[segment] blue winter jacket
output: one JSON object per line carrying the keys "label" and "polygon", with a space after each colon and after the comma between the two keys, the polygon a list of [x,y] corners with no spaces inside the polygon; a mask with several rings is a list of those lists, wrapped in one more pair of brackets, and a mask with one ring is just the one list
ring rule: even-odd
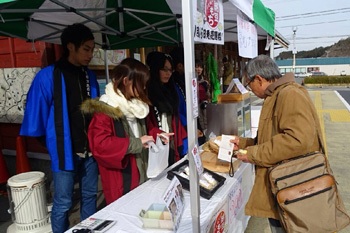
{"label": "blue winter jacket", "polygon": [[[178,85],[177,84],[175,85],[177,93],[179,97],[179,112],[181,124],[186,128],[186,133],[187,131],[187,113],[186,104],[186,100],[183,93]],[[188,152],[188,137],[187,137],[183,139],[183,146],[182,151],[180,156],[181,158],[187,154]]]}
{"label": "blue winter jacket", "polygon": [[[38,137],[45,136],[46,140],[46,146],[51,159],[51,167],[53,172],[64,170],[69,171],[74,169],[74,159],[71,139],[70,128],[69,124],[63,124],[63,134],[62,138],[64,146],[64,168],[60,169],[59,166],[59,158],[57,148],[57,143],[56,130],[54,116],[54,65],[51,65],[40,70],[34,79],[28,92],[25,113],[20,132],[20,135],[25,136]],[[99,97],[99,86],[96,77],[93,72],[87,69],[88,77],[89,75],[90,93],[91,98]],[[69,119],[67,105],[66,93],[63,74],[61,75],[62,85],[62,116],[63,122],[69,122]]]}

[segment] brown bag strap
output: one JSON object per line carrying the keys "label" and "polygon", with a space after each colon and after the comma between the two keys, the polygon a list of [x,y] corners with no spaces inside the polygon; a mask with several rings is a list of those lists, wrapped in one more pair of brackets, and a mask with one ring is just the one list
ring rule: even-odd
{"label": "brown bag strap", "polygon": [[323,152],[326,156],[326,151],[324,145],[324,143],[322,137],[322,132],[320,130],[321,128],[317,113],[317,112],[314,106],[312,105],[311,104],[312,103],[311,99],[309,95],[306,96],[310,99],[310,104],[311,106],[309,107],[315,111],[312,111],[313,116],[315,124],[316,124],[316,131],[317,135],[321,150],[320,152]]}
{"label": "brown bag strap", "polygon": [[321,149],[320,153],[324,154],[325,159],[326,163],[326,166],[329,173],[333,175],[333,171],[332,170],[329,163],[328,158],[324,145],[322,137],[322,133],[320,131],[321,128],[320,123],[318,119],[318,116],[316,111],[317,110],[313,111],[313,115],[316,126],[316,128],[318,139]]}
{"label": "brown bag strap", "polygon": [[[316,131],[318,139],[320,146],[321,151],[327,158],[326,154],[326,151],[324,145],[322,137],[322,133],[320,131],[321,128],[317,113],[315,108],[312,104],[312,101],[309,94],[305,93],[306,97],[310,100],[309,102],[311,110],[312,109],[314,109],[314,111],[312,111],[313,118],[316,125]],[[278,100],[278,97],[280,93],[282,90],[283,89],[291,85],[285,85],[277,94],[275,102],[273,107],[273,111],[276,107],[276,104]],[[272,134],[273,135],[274,135],[276,130],[275,129],[273,125]],[[329,167],[328,163],[328,159],[327,162],[328,167]],[[301,87],[296,87],[299,88],[303,88]],[[302,89],[303,93],[305,92]]]}

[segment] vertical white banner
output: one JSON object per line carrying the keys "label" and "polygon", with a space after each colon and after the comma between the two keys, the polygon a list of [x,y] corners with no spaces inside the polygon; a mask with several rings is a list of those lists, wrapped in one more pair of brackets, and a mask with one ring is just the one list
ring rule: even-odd
{"label": "vertical white banner", "polygon": [[239,54],[241,57],[250,58],[256,57],[258,53],[258,47],[257,30],[254,24],[253,24],[248,21],[243,19],[238,15],[237,14],[237,19],[238,39],[238,48]]}
{"label": "vertical white banner", "polygon": [[195,77],[193,77],[191,81],[192,86],[191,84],[192,98],[192,108],[193,118],[197,118],[199,114],[198,105],[198,85],[197,78]]}
{"label": "vertical white banner", "polygon": [[265,51],[268,51],[269,50],[272,43],[273,43],[273,39],[268,33],[267,37],[266,46],[265,47]]}
{"label": "vertical white banner", "polygon": [[193,0],[194,8],[193,6],[194,28],[194,41],[202,42],[204,43],[219,44],[224,45],[224,20],[223,7],[222,0]]}

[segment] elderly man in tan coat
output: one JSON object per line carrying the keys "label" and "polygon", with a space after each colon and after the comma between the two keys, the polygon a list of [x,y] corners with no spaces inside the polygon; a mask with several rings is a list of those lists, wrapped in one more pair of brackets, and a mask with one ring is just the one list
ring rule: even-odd
{"label": "elderly man in tan coat", "polygon": [[295,82],[293,73],[288,73],[282,76],[276,63],[269,57],[265,55],[260,55],[249,61],[243,72],[245,81],[246,88],[251,90],[257,97],[264,99],[259,122],[257,139],[235,137],[237,138],[231,142],[235,142],[235,149],[244,148],[244,153],[237,153],[237,158],[245,162],[251,163],[256,165],[256,176],[254,186],[245,209],[246,215],[268,218],[272,232],[285,232],[280,223],[276,204],[271,191],[267,172],[268,168],[284,160],[310,152],[322,150],[318,140],[317,127],[321,132],[319,121],[312,116],[317,116],[315,108],[306,89]]}

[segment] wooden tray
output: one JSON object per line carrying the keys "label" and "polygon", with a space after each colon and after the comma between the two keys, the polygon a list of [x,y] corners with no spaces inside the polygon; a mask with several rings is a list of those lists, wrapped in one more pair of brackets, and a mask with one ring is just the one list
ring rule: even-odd
{"label": "wooden tray", "polygon": [[226,94],[222,94],[218,95],[218,103],[229,103],[241,101],[246,99],[250,97],[250,93],[243,93],[245,94],[237,93],[230,93]]}
{"label": "wooden tray", "polygon": [[[214,172],[229,173],[230,163],[225,161],[219,160],[217,157],[218,155],[209,151],[204,151],[200,154],[201,156],[203,167],[209,170]],[[234,171],[235,173],[238,169],[241,163],[240,159],[233,162],[233,165]]]}

